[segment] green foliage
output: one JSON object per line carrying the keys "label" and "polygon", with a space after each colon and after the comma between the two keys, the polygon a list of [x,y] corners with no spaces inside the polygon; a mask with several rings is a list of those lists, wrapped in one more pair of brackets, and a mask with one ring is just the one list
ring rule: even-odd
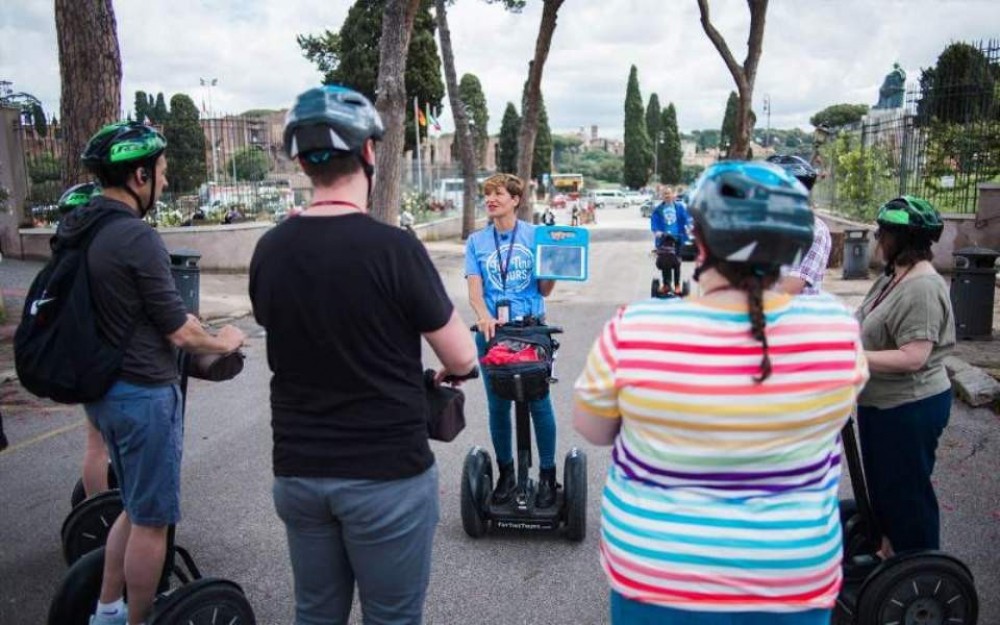
{"label": "green foliage", "polygon": [[169,112],[162,92],[159,92],[156,97],[155,103],[152,109],[150,116],[154,124],[163,125],[168,121],[170,113]]}
{"label": "green foliage", "polygon": [[148,95],[143,91],[139,90],[135,92],[134,101],[134,120],[141,123],[148,117],[150,116],[150,110],[151,106]]}
{"label": "green foliage", "polygon": [[[381,36],[384,0],[356,0],[337,34],[327,30],[319,35],[298,35],[297,41],[305,57],[316,65],[323,76],[323,84],[342,84],[361,92],[374,102],[379,62],[379,44]],[[430,11],[432,0],[422,0],[415,19],[409,47],[405,77],[407,96],[406,151],[415,148],[413,98],[417,98],[421,109],[429,104],[432,112],[440,113],[445,88],[441,74],[441,65],[435,37],[436,25]],[[426,136],[427,127],[421,127],[421,136]]]}
{"label": "green foliage", "polygon": [[479,80],[474,74],[468,73],[461,77],[459,85],[459,97],[466,109],[472,129],[473,140],[477,158],[477,164],[485,163],[486,158],[486,152],[489,142],[489,133],[488,126],[489,118],[487,102]]}
{"label": "green foliage", "polygon": [[834,128],[859,122],[868,111],[868,105],[862,104],[851,104],[843,103],[829,106],[818,112],[810,118],[810,124],[816,127],[825,126],[830,128]]}
{"label": "green foliage", "polygon": [[670,184],[679,184],[683,178],[681,137],[677,127],[676,110],[674,104],[670,103],[661,116],[661,125],[663,129],[664,139],[659,159],[660,175],[660,181]]}
{"label": "green foliage", "polygon": [[270,162],[268,156],[264,151],[254,147],[248,147],[237,151],[227,164],[227,172],[233,172],[235,169],[236,176],[239,181],[259,181],[264,179],[270,168]]}
{"label": "green foliage", "polygon": [[724,150],[733,144],[735,138],[736,128],[736,118],[738,113],[739,99],[736,92],[732,91],[729,95],[727,102],[719,138],[719,146]]}
{"label": "green foliage", "polygon": [[276,109],[251,109],[241,114],[242,117],[262,118],[267,117],[280,111]]}
{"label": "green foliage", "polygon": [[552,135],[553,151],[553,159],[556,170],[565,173],[576,173],[562,166],[563,162],[572,154],[578,153],[583,141],[578,136],[572,135]]}
{"label": "green foliage", "polygon": [[933,120],[948,123],[967,123],[984,119],[996,114],[997,84],[1000,80],[1000,67],[991,64],[983,52],[973,46],[963,43],[952,43],[938,57],[935,67],[922,70],[920,81],[922,97],[918,105],[918,116],[924,124]]}
{"label": "green foliage", "polygon": [[485,0],[487,4],[502,4],[505,9],[514,13],[519,13],[526,6],[526,0]]}
{"label": "green foliage", "polygon": [[557,167],[558,171],[565,173],[581,173],[584,177],[586,186],[593,187],[598,182],[605,182],[620,186],[623,178],[623,158],[602,150],[589,150],[582,152],[563,151],[563,156]]}
{"label": "green foliage", "polygon": [[833,209],[847,216],[864,221],[873,221],[877,207],[898,194],[898,178],[893,175],[888,154],[884,148],[878,145],[863,147],[858,139],[847,133],[840,133],[834,141],[829,142],[821,148],[821,159],[831,167],[832,176],[818,182],[815,194],[819,196],[831,193],[827,186],[835,185]]}
{"label": "green foliage", "polygon": [[[977,132],[971,132],[966,125],[935,120],[927,129],[927,138],[923,173],[920,194],[932,201],[940,212],[961,213],[975,212],[976,208],[972,202],[979,184],[1000,180],[1000,124],[985,124],[977,128]],[[946,178],[952,181],[947,188],[942,182]]]}
{"label": "green foliage", "polygon": [[646,185],[648,181],[652,162],[652,146],[646,127],[645,112],[638,79],[637,68],[633,65],[630,70],[627,86],[624,107],[624,148],[623,181],[626,186],[633,189],[638,189]]}
{"label": "green foliage", "polygon": [[509,173],[516,174],[517,170],[518,146],[518,137],[520,129],[521,119],[513,103],[508,102],[502,120],[499,135],[499,152],[497,162],[498,171],[502,173]]}
{"label": "green foliage", "polygon": [[696,151],[703,152],[709,149],[719,147],[721,134],[719,130],[713,129],[705,129],[703,130],[696,130],[692,132],[693,137],[696,142]]}
{"label": "green foliage", "polygon": [[543,174],[551,173],[552,167],[553,142],[546,109],[543,99],[540,99],[540,106],[536,137],[534,147],[531,177],[541,182]]}
{"label": "green foliage", "polygon": [[59,181],[61,176],[61,167],[59,159],[51,152],[45,152],[28,160],[27,167],[29,178],[33,184],[39,184],[54,181]]}
{"label": "green foliage", "polygon": [[686,185],[690,185],[694,183],[704,170],[706,167],[699,165],[684,165],[682,168],[680,182]]}
{"label": "green foliage", "polygon": [[46,137],[48,134],[48,127],[45,114],[41,104],[36,102],[31,105],[31,117],[34,128],[36,132],[39,136]]}
{"label": "green foliage", "polygon": [[657,149],[657,140],[660,136],[662,129],[662,113],[657,93],[651,93],[646,109],[645,117],[647,133],[653,145],[653,150]]}
{"label": "green foliage", "polygon": [[193,100],[187,94],[175,94],[170,101],[171,114],[165,124],[163,131],[168,143],[167,156],[169,163],[169,183],[172,190],[181,193],[186,193],[197,190],[199,186],[207,180],[206,153],[206,144],[205,135],[199,123],[199,112]]}

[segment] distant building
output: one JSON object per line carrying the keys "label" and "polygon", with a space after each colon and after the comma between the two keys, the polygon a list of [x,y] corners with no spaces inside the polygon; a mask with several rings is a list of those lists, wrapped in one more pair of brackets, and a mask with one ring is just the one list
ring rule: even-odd
{"label": "distant building", "polygon": [[599,132],[599,128],[596,124],[591,126],[589,134],[586,131],[585,127],[581,127],[575,135],[581,142],[581,150],[585,151],[590,150],[601,150],[617,156],[624,156],[624,141],[617,139],[600,137]]}

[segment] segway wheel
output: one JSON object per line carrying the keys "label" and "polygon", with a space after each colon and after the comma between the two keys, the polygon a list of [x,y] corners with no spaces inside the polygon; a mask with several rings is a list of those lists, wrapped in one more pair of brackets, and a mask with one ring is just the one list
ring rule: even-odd
{"label": "segway wheel", "polygon": [[656,298],[660,297],[660,279],[653,279],[651,285],[651,297]]}
{"label": "segway wheel", "polygon": [[485,535],[488,528],[488,500],[493,486],[492,461],[488,452],[477,446],[472,449],[466,457],[463,468],[460,491],[461,501],[461,512],[463,527],[467,535],[473,538],[479,538]]}
{"label": "segway wheel", "polygon": [[566,455],[564,465],[565,501],[564,513],[567,539],[576,542],[582,541],[586,536],[587,479],[587,463],[586,454],[574,447]]}
{"label": "segway wheel", "polygon": [[927,624],[976,623],[978,618],[978,597],[972,576],[966,566],[951,556],[938,552],[923,552],[897,556],[886,561],[865,583],[858,598],[857,624],[876,623]]}
{"label": "segway wheel", "polygon": [[90,617],[94,612],[100,595],[104,564],[104,548],[101,547],[83,555],[69,568],[51,601],[47,621],[47,625],[88,625]]}
{"label": "segway wheel", "polygon": [[241,587],[231,581],[215,578],[202,578],[179,587],[169,593],[158,596],[154,604],[153,613],[148,622],[152,625],[256,625],[255,615]]}
{"label": "segway wheel", "polygon": [[[86,495],[83,483],[81,478],[79,478],[74,487],[71,497],[71,506],[75,507],[86,498]],[[118,484],[117,479],[111,464],[109,462],[108,467],[107,476],[108,488],[111,490],[118,488]]]}
{"label": "segway wheel", "polygon": [[61,534],[64,559],[69,566],[85,554],[104,545],[111,527],[123,509],[119,490],[110,490],[86,499],[72,510],[63,523]]}
{"label": "segway wheel", "polygon": [[869,535],[868,527],[858,509],[856,501],[852,499],[846,499],[839,502],[839,513],[842,530],[843,558],[845,562],[850,562],[855,556],[875,554],[880,546],[873,543]]}

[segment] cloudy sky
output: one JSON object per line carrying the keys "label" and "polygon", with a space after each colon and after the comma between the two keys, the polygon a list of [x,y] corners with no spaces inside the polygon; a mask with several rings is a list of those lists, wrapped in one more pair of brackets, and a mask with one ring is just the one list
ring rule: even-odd
{"label": "cloudy sky", "polygon": [[[219,79],[210,97],[215,111],[236,113],[252,108],[283,108],[299,92],[319,82],[320,74],[300,54],[295,35],[339,28],[351,4],[350,0],[116,0],[115,5],[124,72],[123,106],[130,107],[136,90],[170,95],[185,91],[198,102],[209,97],[199,85],[199,78]],[[760,113],[765,93],[772,101],[772,128],[808,127],[808,117],[827,105],[840,102],[875,104],[882,79],[897,60],[915,82],[921,68],[932,65],[947,43],[1000,36],[1000,3],[992,0],[771,0],[755,93],[755,109]],[[696,0],[565,0],[542,83],[552,129],[566,132],[596,123],[605,137],[622,135],[624,93],[630,65],[637,65],[644,100],[655,91],[662,103],[675,102],[681,130],[719,127],[728,93],[735,88],[731,77],[701,28]],[[479,75],[490,106],[490,131],[496,133],[506,101],[518,102],[537,33],[542,3],[531,0],[522,14],[511,14],[479,0],[458,0],[449,14],[459,75],[468,71]],[[0,0],[0,80],[12,81],[14,89],[40,97],[47,112],[57,112],[60,86],[52,0]],[[750,17],[744,0],[711,0],[712,19],[739,60],[743,60]],[[441,118],[447,130],[452,124],[447,112]]]}

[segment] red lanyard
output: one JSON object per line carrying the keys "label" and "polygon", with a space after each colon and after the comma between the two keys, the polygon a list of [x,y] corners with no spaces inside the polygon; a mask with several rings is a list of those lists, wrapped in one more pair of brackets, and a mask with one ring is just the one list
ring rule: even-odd
{"label": "red lanyard", "polygon": [[351,207],[361,211],[361,207],[352,202],[337,200],[324,200],[311,203],[306,209],[319,206],[342,206]]}
{"label": "red lanyard", "polygon": [[906,276],[913,267],[915,265],[910,265],[904,273],[896,279],[893,280],[883,288],[869,307],[868,311],[869,315],[891,292]]}

